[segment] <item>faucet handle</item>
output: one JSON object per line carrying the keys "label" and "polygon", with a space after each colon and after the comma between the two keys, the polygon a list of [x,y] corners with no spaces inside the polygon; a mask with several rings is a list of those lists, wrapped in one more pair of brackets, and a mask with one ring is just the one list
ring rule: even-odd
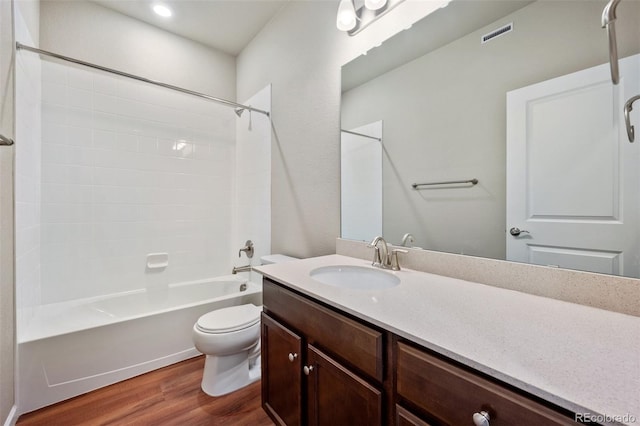
{"label": "faucet handle", "polygon": [[372,266],[378,266],[382,265],[382,260],[380,252],[380,248],[377,246],[371,245],[366,246],[374,249],[374,256],[372,262]]}
{"label": "faucet handle", "polygon": [[250,259],[253,257],[254,253],[254,245],[252,241],[251,240],[247,240],[244,247],[240,249],[238,254],[240,258],[242,254],[240,253],[245,252],[248,258]]}
{"label": "faucet handle", "polygon": [[391,253],[391,269],[395,271],[400,271],[401,269],[398,258],[398,253],[402,253],[404,254],[408,253],[408,250],[400,249],[393,249]]}

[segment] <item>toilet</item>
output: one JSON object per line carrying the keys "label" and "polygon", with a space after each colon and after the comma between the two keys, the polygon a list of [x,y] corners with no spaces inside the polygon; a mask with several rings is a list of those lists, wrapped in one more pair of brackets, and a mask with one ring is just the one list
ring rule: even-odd
{"label": "toilet", "polygon": [[[261,372],[260,357],[260,315],[263,307],[250,304],[244,304],[215,310],[201,316],[194,325],[192,333],[194,345],[198,351],[206,355],[201,387],[204,392],[211,396],[220,396],[235,391],[260,379]],[[282,255],[269,255],[261,258],[261,264],[279,263],[296,259]]]}

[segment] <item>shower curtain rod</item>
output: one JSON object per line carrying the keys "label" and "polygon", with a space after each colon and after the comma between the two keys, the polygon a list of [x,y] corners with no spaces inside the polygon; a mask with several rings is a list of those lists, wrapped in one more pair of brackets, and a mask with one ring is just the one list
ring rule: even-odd
{"label": "shower curtain rod", "polygon": [[16,42],[16,49],[21,50],[21,49],[69,62],[129,78],[165,88],[202,98],[228,106],[261,113],[269,117],[270,112],[231,101],[215,97],[205,94],[176,86],[149,79],[121,71],[87,62],[58,54],[52,52],[29,46]]}

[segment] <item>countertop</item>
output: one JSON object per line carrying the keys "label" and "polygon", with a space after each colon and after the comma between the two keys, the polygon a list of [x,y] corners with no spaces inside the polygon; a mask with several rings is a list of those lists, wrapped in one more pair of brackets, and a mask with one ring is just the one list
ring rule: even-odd
{"label": "countertop", "polygon": [[406,269],[396,272],[385,270],[401,279],[400,286],[381,290],[349,290],[320,283],[310,278],[309,272],[318,267],[334,265],[350,265],[371,267],[369,261],[338,255],[331,255],[257,267],[257,271],[291,288],[399,335],[414,342],[573,412],[604,416],[598,422],[606,424],[640,424],[640,317],[632,316],[452,278]]}

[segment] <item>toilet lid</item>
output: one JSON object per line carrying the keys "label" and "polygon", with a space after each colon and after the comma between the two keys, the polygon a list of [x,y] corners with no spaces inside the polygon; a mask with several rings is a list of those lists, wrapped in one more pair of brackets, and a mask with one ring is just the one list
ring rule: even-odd
{"label": "toilet lid", "polygon": [[205,314],[198,319],[197,326],[201,331],[212,333],[222,333],[240,330],[251,326],[259,322],[260,318],[261,308],[252,304],[245,304],[219,309]]}

